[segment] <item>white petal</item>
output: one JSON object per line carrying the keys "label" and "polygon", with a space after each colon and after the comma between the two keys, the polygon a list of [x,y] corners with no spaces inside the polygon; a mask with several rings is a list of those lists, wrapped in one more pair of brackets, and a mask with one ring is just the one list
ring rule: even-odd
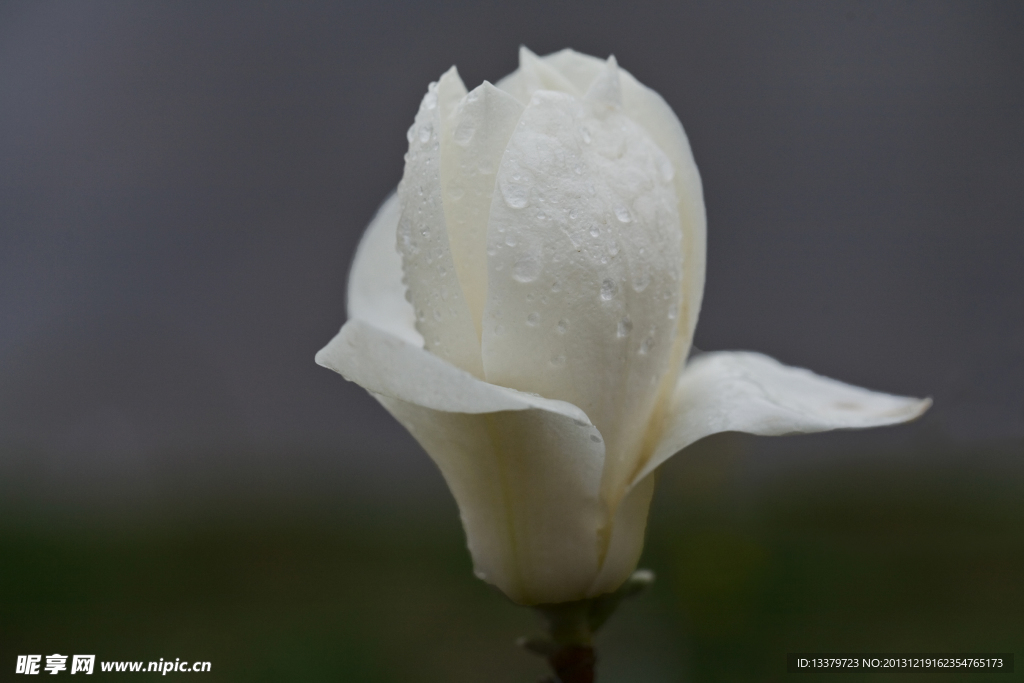
{"label": "white petal", "polygon": [[381,399],[382,404],[409,430],[438,465],[458,504],[477,576],[499,587],[510,599],[523,604],[563,602],[585,598],[599,568],[599,531],[604,515],[599,493],[603,456],[602,444],[589,440],[587,429],[558,414],[536,409],[482,414],[440,412],[392,399]]}
{"label": "white petal", "polygon": [[[666,154],[673,166],[665,171],[672,174],[679,203],[680,226],[683,233],[684,270],[682,310],[679,319],[680,333],[677,337],[677,362],[681,363],[689,349],[700,308],[705,278],[706,220],[701,181],[685,131],[672,109],[659,94],[642,84],[626,70],[618,68],[619,79],[625,113],[646,129],[651,138]],[[607,62],[568,48],[541,58],[541,62],[551,67],[582,92],[594,88],[607,72]]]}
{"label": "white petal", "polygon": [[605,68],[601,70],[591,83],[583,100],[599,105],[615,109],[621,108],[623,104],[618,65],[614,56],[610,56],[605,64]]}
{"label": "white petal", "polygon": [[585,598],[599,570],[602,550],[599,531],[606,516],[599,494],[605,449],[600,434],[578,407],[485,383],[429,353],[358,320],[352,320],[317,357],[317,363],[337,371],[370,391],[419,441],[439,466],[459,505],[477,573],[520,603],[560,602]]}
{"label": "white petal", "polygon": [[925,412],[931,404],[931,400],[891,395],[872,391],[818,375],[804,369],[786,366],[764,355],[751,352],[714,352],[700,355],[689,362],[677,383],[666,430],[652,457],[633,481],[640,481],[675,453],[705,436],[726,431],[737,431],[765,435],[818,432],[844,428],[863,428],[890,425],[913,420]]}
{"label": "white petal", "polygon": [[452,365],[430,352],[362,320],[354,319],[347,322],[340,331],[315,357],[318,364],[333,370],[370,391],[440,411],[471,413],[524,410],[534,408],[554,412],[590,426],[588,416],[578,407],[562,401],[550,399],[483,382],[465,371]]}
{"label": "white petal", "polygon": [[632,574],[636,567],[643,549],[646,525],[650,504],[655,488],[655,477],[647,477],[631,488],[617,508],[610,531],[610,538],[607,542],[605,555],[601,570],[588,591],[590,597],[614,591]]}
{"label": "white petal", "polygon": [[671,162],[671,169],[665,169],[666,174],[671,173],[679,203],[680,226],[683,237],[683,254],[684,266],[682,311],[679,318],[680,332],[678,339],[680,346],[680,364],[688,351],[700,311],[705,279],[706,241],[706,219],[701,180],[687,137],[681,124],[671,108],[658,93],[643,85],[625,70],[619,69],[625,113],[642,126]]}
{"label": "white petal", "polygon": [[567,48],[558,52],[547,55],[541,58],[544,62],[552,67],[573,84],[579,92],[587,92],[594,80],[606,67],[605,61],[592,56],[583,54]]}
{"label": "white petal", "polygon": [[396,230],[401,212],[401,207],[396,194],[392,192],[381,206],[365,232],[358,246],[349,276],[347,298],[348,317],[365,321],[400,338],[409,343],[419,347],[423,347],[423,340],[415,326],[415,314],[412,306],[405,298],[406,287],[402,280],[402,258],[396,248]]}
{"label": "white petal", "polygon": [[580,97],[586,90],[578,88],[554,68],[525,47],[521,45],[519,53],[519,68],[498,82],[497,87],[509,93],[524,105],[528,104],[533,94],[539,90],[549,90],[571,94]]}
{"label": "white petal", "polygon": [[487,265],[486,246],[487,224],[497,171],[502,155],[523,110],[523,106],[510,95],[485,82],[461,100],[454,108],[445,127],[441,145],[441,181],[450,245],[460,284],[470,310],[479,339],[487,289]]}
{"label": "white petal", "polygon": [[563,93],[537,91],[507,146],[499,172],[488,228],[488,298],[484,316],[483,343],[485,378],[490,382],[567,401],[582,408],[608,441],[605,494],[613,510],[635,469],[644,434],[657,397],[659,379],[666,373],[676,324],[668,319],[678,309],[681,253],[674,185],[659,173],[664,155],[638,125],[613,110],[600,111]]}
{"label": "white petal", "polygon": [[[662,406],[668,404],[678,370],[683,365],[690,348],[701,305],[704,287],[706,252],[706,220],[701,181],[686,134],[676,115],[659,94],[641,84],[624,69],[616,69],[625,113],[644,128],[671,161],[663,170],[674,182],[679,205],[680,228],[682,237],[683,276],[680,282],[681,290],[680,309],[677,315],[677,328],[669,371],[665,375],[660,390]],[[543,57],[542,61],[555,69],[578,88],[589,90],[600,87],[609,70],[606,62],[568,49]]]}
{"label": "white petal", "polygon": [[417,329],[423,337],[426,348],[439,357],[478,376],[482,376],[479,340],[468,305],[462,291],[451,251],[443,207],[440,174],[440,140],[443,136],[441,111],[465,95],[465,89],[453,67],[435,84],[431,84],[408,135],[409,145],[404,175],[397,191],[402,208],[397,234],[409,296],[415,311]]}

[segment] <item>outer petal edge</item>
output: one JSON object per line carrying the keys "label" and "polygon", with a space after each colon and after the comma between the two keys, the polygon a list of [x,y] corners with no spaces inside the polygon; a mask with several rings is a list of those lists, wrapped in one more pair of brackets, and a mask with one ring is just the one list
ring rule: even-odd
{"label": "outer petal edge", "polygon": [[592,429],[595,436],[600,436],[583,410],[565,401],[552,400],[481,381],[469,373],[454,366],[439,357],[363,320],[355,319],[347,322],[342,329],[316,356],[317,363],[338,373],[374,393],[435,410],[468,414],[538,409],[562,415]]}
{"label": "outer petal edge", "polygon": [[931,406],[931,398],[920,399],[875,392],[815,374],[805,369],[786,366],[767,356],[752,352],[715,352],[701,355],[689,362],[679,377],[673,394],[665,431],[652,456],[632,481],[635,486],[669,458],[687,446],[708,435],[728,431],[738,431],[761,435],[778,435],[894,425],[916,419]]}

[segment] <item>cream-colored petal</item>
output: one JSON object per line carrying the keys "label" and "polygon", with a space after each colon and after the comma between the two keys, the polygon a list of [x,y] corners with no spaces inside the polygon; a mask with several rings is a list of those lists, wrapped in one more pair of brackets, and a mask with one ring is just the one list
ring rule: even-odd
{"label": "cream-colored petal", "polygon": [[512,95],[523,105],[527,105],[535,92],[539,90],[549,90],[571,94],[577,97],[582,96],[586,89],[579,88],[554,68],[523,45],[519,51],[519,69],[499,81],[496,86]]}
{"label": "cream-colored petal", "polygon": [[382,398],[381,403],[410,431],[437,464],[457,502],[477,575],[501,589],[510,599],[523,604],[563,602],[587,598],[599,564],[598,530],[605,516],[599,494],[604,445],[589,439],[588,430],[559,414],[537,409],[479,414],[440,412],[398,400]]}
{"label": "cream-colored petal", "polygon": [[[685,131],[672,109],[658,93],[643,85],[626,70],[619,68],[620,82],[625,113],[645,128],[655,143],[659,145],[672,163],[677,195],[680,203],[679,213],[684,242],[684,295],[678,342],[679,349],[677,362],[681,363],[689,349],[700,308],[705,278],[706,220],[701,180]],[[606,61],[569,49],[565,49],[541,58],[542,62],[552,67],[581,92],[586,92],[606,70]]]}
{"label": "cream-colored petal", "polygon": [[600,434],[580,408],[563,401],[546,398],[483,382],[467,372],[450,364],[432,353],[363,320],[354,319],[347,322],[340,331],[315,357],[318,364],[333,370],[370,391],[440,411],[478,413],[536,408],[560,414],[585,426],[600,440]]}
{"label": "cream-colored petal", "polygon": [[602,531],[611,535],[604,543],[606,550],[600,571],[587,593],[590,597],[614,591],[620,587],[636,568],[643,549],[648,512],[655,488],[655,477],[647,477],[631,488],[617,507],[610,527],[606,527]]}
{"label": "cream-colored petal", "polygon": [[599,570],[601,551],[600,531],[606,517],[599,493],[605,450],[601,435],[577,406],[489,384],[421,349],[360,320],[350,320],[315,360],[367,389],[413,434],[438,465],[458,502],[477,573],[517,601],[524,603],[560,602],[585,598]]}
{"label": "cream-colored petal", "polygon": [[[705,277],[706,219],[701,181],[685,131],[672,109],[658,93],[642,84],[626,70],[618,68],[619,79],[625,113],[645,128],[654,142],[659,145],[672,163],[677,195],[680,204],[679,215],[684,238],[684,310],[680,320],[680,346],[683,355],[688,352],[699,313]],[[590,90],[606,71],[606,61],[569,49],[565,49],[539,59],[544,63],[552,67],[582,93]]]}
{"label": "cream-colored petal", "polygon": [[679,344],[680,364],[688,351],[700,311],[705,279],[706,243],[706,218],[701,180],[687,137],[681,124],[671,108],[658,93],[640,83],[627,71],[620,69],[620,80],[625,113],[642,126],[671,162],[671,172],[679,204],[680,227],[683,237],[683,276],[682,289],[684,294],[681,305]]}
{"label": "cream-colored petal", "polygon": [[639,451],[657,396],[659,379],[667,371],[676,324],[670,319],[679,309],[681,256],[675,187],[664,174],[665,156],[638,125],[611,109],[595,107],[559,92],[537,91],[507,146],[499,172],[488,228],[488,299],[484,314],[483,345],[485,376],[489,382],[571,402],[583,409],[608,441],[604,493],[613,511],[637,465]]}
{"label": "cream-colored petal", "polygon": [[618,64],[614,56],[610,56],[602,69],[593,80],[587,90],[583,100],[596,105],[618,110],[622,108],[623,104]]}
{"label": "cream-colored petal", "polygon": [[606,61],[599,58],[577,52],[571,49],[567,48],[558,52],[547,55],[541,58],[544,62],[552,67],[570,82],[580,92],[587,92],[595,78],[605,69]]}
{"label": "cream-colored petal", "polygon": [[487,225],[497,170],[503,153],[523,110],[523,106],[509,94],[485,82],[466,96],[454,107],[443,130],[441,146],[441,182],[450,246],[459,280],[479,338],[487,290],[487,264],[486,245]]}
{"label": "cream-colored petal", "polygon": [[397,239],[410,301],[414,307],[417,327],[429,351],[478,377],[482,376],[479,340],[470,310],[462,290],[452,255],[444,212],[440,174],[440,141],[444,135],[441,111],[463,97],[466,91],[453,66],[436,84],[431,84],[408,134],[409,146],[403,178],[397,190],[402,209],[397,231]]}
{"label": "cream-colored petal", "polygon": [[403,340],[418,347],[423,347],[423,340],[415,325],[415,314],[412,306],[405,298],[406,287],[403,281],[402,258],[396,248],[396,230],[401,212],[401,207],[396,194],[392,193],[383,203],[363,235],[356,252],[348,279],[347,308],[349,318],[362,320]]}
{"label": "cream-colored petal", "polygon": [[[706,241],[706,218],[701,181],[685,131],[672,109],[658,93],[642,84],[626,70],[619,67],[625,113],[643,126],[672,162],[677,194],[680,204],[681,228],[684,234],[684,257],[687,265],[684,284],[686,291],[684,315],[680,317],[683,355],[688,351],[700,309],[704,284]],[[567,48],[540,58],[540,62],[551,67],[579,93],[587,92],[606,67],[606,61]],[[520,75],[521,69],[499,81],[499,86],[507,89],[524,102],[528,100],[524,79]],[[573,93],[564,86],[560,90]]]}
{"label": "cream-colored petal", "polygon": [[916,419],[930,407],[931,400],[891,395],[868,390],[815,374],[805,369],[786,366],[767,356],[751,352],[716,352],[703,354],[690,361],[679,378],[674,392],[667,428],[652,457],[634,481],[640,481],[675,453],[705,436],[726,431],[738,431],[762,435],[778,435],[891,425]]}
{"label": "cream-colored petal", "polygon": [[[637,81],[631,74],[620,68],[617,73],[625,114],[642,126],[671,162],[665,171],[673,180],[678,198],[682,247],[683,276],[680,281],[681,293],[677,318],[678,329],[673,346],[669,372],[665,373],[660,392],[662,406],[667,406],[678,370],[684,363],[690,348],[702,301],[705,275],[706,247],[706,221],[701,181],[686,135],[676,115],[660,95]],[[568,49],[541,58],[578,87],[591,90],[607,79],[608,64],[598,59]],[[663,425],[660,419],[651,424],[650,441],[656,442]],[[644,457],[650,457],[649,449]]]}
{"label": "cream-colored petal", "polygon": [[442,130],[447,126],[447,122],[454,110],[467,94],[467,90],[458,73],[457,67],[453,65],[448,71],[444,73],[438,81],[437,98],[438,116],[441,122]]}

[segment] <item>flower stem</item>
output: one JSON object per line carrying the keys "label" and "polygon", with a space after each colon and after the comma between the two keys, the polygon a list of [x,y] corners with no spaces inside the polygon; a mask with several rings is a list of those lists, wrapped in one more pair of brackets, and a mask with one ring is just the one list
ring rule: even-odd
{"label": "flower stem", "polygon": [[588,599],[564,603],[536,605],[535,607],[545,618],[548,628],[548,636],[521,638],[517,643],[525,649],[546,658],[555,676],[544,679],[544,683],[595,683],[596,656],[592,643],[592,637],[616,609],[623,599],[637,594],[653,582],[655,574],[648,570],[637,570],[617,591]]}

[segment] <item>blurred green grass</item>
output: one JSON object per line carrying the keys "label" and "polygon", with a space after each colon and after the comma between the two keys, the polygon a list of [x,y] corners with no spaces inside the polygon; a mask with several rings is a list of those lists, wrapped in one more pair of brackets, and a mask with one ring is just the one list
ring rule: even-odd
{"label": "blurred green grass", "polygon": [[[661,475],[641,566],[655,569],[659,579],[650,592],[625,605],[599,636],[600,681],[769,681],[786,679],[785,654],[794,651],[1014,652],[1024,667],[1024,484],[1020,444],[929,453],[839,458],[829,463],[757,476],[742,437],[722,434],[676,457]],[[9,513],[0,527],[0,668],[12,670],[16,654],[96,654],[99,660],[205,659],[214,665],[207,681],[532,682],[545,670],[541,662],[514,648],[515,637],[539,631],[532,612],[515,606],[473,577],[454,505],[448,498],[424,504],[390,505],[364,497],[330,505],[290,506],[251,500],[206,509],[184,518],[143,517],[121,526]],[[1016,676],[952,673],[915,675],[915,680],[1011,680]],[[902,680],[903,675],[843,674],[842,680]],[[155,674],[97,674],[137,679]],[[836,676],[798,675],[801,680]]]}

